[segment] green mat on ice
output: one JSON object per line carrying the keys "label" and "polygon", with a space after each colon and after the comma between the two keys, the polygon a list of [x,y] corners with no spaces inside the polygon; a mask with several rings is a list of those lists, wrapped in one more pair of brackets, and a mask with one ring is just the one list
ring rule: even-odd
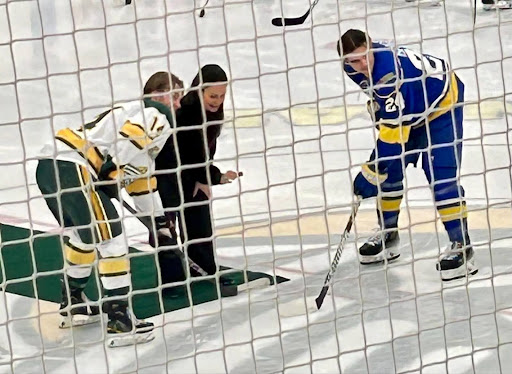
{"label": "green mat on ice", "polygon": [[[12,293],[35,298],[36,288],[39,299],[55,302],[60,302],[60,282],[61,274],[55,272],[63,268],[63,258],[58,236],[51,236],[37,237],[32,240],[27,240],[30,236],[30,230],[2,224],[0,228],[1,242],[0,251],[0,282],[7,281],[6,291]],[[131,260],[131,266],[133,290],[138,292],[132,298],[135,315],[139,318],[147,318],[161,313],[158,294],[155,288],[158,282],[154,254],[143,252],[131,248],[130,252],[134,254]],[[192,300],[194,305],[218,299],[215,283],[210,281],[191,281]],[[189,306],[189,299],[183,291],[171,298],[164,297],[164,311],[168,312]],[[232,269],[223,275],[223,279],[229,280],[235,284],[240,284],[244,282],[244,272]],[[98,300],[98,287],[96,283],[96,277],[91,277],[85,292],[91,300]],[[246,271],[249,280],[267,277],[274,284],[274,277],[265,273]],[[276,279],[279,284],[289,279],[277,276]],[[34,230],[33,235],[41,234]],[[24,277],[26,280],[17,280]]]}

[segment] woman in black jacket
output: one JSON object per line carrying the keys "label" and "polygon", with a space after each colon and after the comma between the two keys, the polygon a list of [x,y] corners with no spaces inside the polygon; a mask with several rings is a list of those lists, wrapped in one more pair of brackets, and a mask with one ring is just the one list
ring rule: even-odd
{"label": "woman in black jacket", "polygon": [[[217,271],[213,245],[213,234],[210,204],[212,185],[229,183],[238,177],[238,172],[230,171],[223,173],[212,163],[224,118],[223,104],[226,94],[228,79],[223,69],[217,65],[205,65],[195,77],[188,93],[181,101],[181,108],[176,112],[177,134],[176,138],[179,152],[174,153],[174,142],[171,137],[166,145],[167,151],[161,152],[157,160],[157,168],[161,170],[175,168],[180,165],[179,173],[180,178],[176,178],[170,187],[160,188],[161,179],[168,178],[161,174],[158,182],[161,195],[166,195],[170,199],[162,198],[165,207],[175,209],[184,203],[201,203],[197,205],[185,207],[180,218],[180,226],[188,256],[210,275]],[[173,274],[166,274],[165,264],[161,263],[162,279],[173,280]],[[178,186],[180,179],[184,201],[180,199],[181,195]],[[177,161],[171,159],[179,154]],[[167,205],[165,200],[174,201]],[[195,271],[191,270],[192,275],[198,275]]]}

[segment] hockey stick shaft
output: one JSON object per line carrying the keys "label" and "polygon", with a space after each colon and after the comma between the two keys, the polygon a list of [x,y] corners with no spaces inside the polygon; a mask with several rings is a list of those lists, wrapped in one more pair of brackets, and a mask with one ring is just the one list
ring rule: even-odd
{"label": "hockey stick shaft", "polygon": [[337,248],[334,258],[332,262],[328,273],[325,279],[323,287],[319,295],[315,300],[318,309],[320,309],[326,296],[330,286],[330,281],[336,270],[338,266],[341,256],[345,242],[349,234],[356,216],[360,203],[359,197],[356,202],[352,207],[351,216],[350,216]]}
{"label": "hockey stick shaft", "polygon": [[[123,200],[122,205],[132,214],[149,230],[153,230],[153,225],[150,218],[146,216],[139,216],[134,208],[129,204]],[[235,296],[238,294],[239,290],[237,286],[231,286],[219,284],[220,294],[224,297]],[[202,276],[207,276],[209,275],[206,271],[190,258],[187,255],[188,266]],[[174,228],[172,228],[171,233],[174,239],[177,240],[177,234]],[[212,278],[211,282],[216,284],[217,282]],[[183,259],[186,256],[182,253]]]}
{"label": "hockey stick shaft", "polygon": [[[137,217],[142,224],[149,230],[153,230],[153,226],[150,218],[146,216],[139,216],[134,208],[124,200],[122,201],[123,207],[127,209],[130,213]],[[196,271],[202,276],[206,276],[209,274],[197,264],[192,259],[188,258],[188,263],[191,268]],[[177,234],[174,228],[172,228],[171,233],[174,239],[177,240]]]}
{"label": "hockey stick shaft", "polygon": [[207,5],[209,2],[209,0],[206,0],[205,4],[203,6],[200,11],[199,16],[199,17],[203,17],[205,14],[205,9]]}
{"label": "hockey stick shaft", "polygon": [[272,24],[275,26],[291,26],[296,25],[303,24],[313,9],[317,4],[319,0],[315,0],[307,11],[303,16],[295,18],[276,18],[272,19]]}

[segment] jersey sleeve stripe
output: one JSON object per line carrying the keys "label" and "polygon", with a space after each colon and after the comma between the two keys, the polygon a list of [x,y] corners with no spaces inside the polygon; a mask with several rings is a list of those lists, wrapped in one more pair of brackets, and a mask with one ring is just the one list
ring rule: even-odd
{"label": "jersey sleeve stripe", "polygon": [[398,126],[386,126],[386,124],[379,124],[379,139],[384,142],[390,144],[394,144],[398,143],[399,144],[406,143],[409,139],[411,127],[402,125]]}
{"label": "jersey sleeve stripe", "polygon": [[58,131],[55,138],[61,141],[67,145],[71,148],[74,149],[92,166],[96,173],[98,173],[103,163],[103,157],[97,148],[93,146],[86,140],[81,137],[72,130],[68,128],[66,128]]}
{"label": "jersey sleeve stripe", "polygon": [[144,149],[147,145],[151,144],[152,140],[148,137],[143,127],[138,124],[134,124],[127,120],[121,129],[120,133],[123,137],[128,138],[131,142],[133,144],[140,150]]}
{"label": "jersey sleeve stripe", "polygon": [[150,178],[140,178],[135,180],[126,186],[126,192],[131,196],[138,196],[147,194],[152,193],[157,191],[157,180],[155,176]]}
{"label": "jersey sleeve stripe", "polygon": [[156,115],[153,122],[153,123],[150,128],[150,131],[154,131],[156,124],[157,126],[158,121],[158,117]]}
{"label": "jersey sleeve stripe", "polygon": [[431,121],[448,112],[458,100],[458,87],[456,77],[454,73],[452,73],[450,79],[450,87],[438,105],[434,109],[433,113],[428,116],[428,120]]}

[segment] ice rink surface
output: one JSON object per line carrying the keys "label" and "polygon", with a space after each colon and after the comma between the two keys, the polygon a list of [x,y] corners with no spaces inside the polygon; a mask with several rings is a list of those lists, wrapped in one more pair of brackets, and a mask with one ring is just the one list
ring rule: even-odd
{"label": "ice rink surface", "polygon": [[[0,292],[0,373],[128,373],[276,373],[506,373],[512,371],[512,259],[509,253],[512,243],[512,190],[509,116],[512,112],[512,11],[484,12],[478,2],[474,25],[472,0],[446,0],[436,7],[424,2],[320,0],[303,26],[284,29],[270,25],[273,17],[303,15],[310,3],[305,0],[210,1],[203,19],[197,16],[202,3],[185,0],[134,0],[132,6],[114,7],[110,1],[76,0],[0,1],[0,223],[46,231],[59,231],[35,184],[35,160],[42,143],[61,127],[79,126],[113,104],[139,98],[144,81],[156,70],[171,70],[189,85],[201,64],[216,63],[227,69],[231,82],[225,108],[228,119],[219,140],[216,158],[220,168],[242,170],[245,176],[231,185],[215,187],[213,204],[219,264],[290,277],[291,282],[151,318],[157,326],[155,341],[145,345],[115,349],[105,348],[101,326],[62,330],[57,329],[57,304]],[[279,306],[288,301],[318,295],[352,204],[351,181],[373,148],[375,137],[360,89],[343,76],[334,43],[347,28],[367,29],[374,40],[387,40],[447,59],[466,85],[465,138],[461,180],[468,199],[470,232],[480,272],[468,282],[462,280],[443,285],[434,266],[438,254],[448,241],[433,208],[431,194],[420,169],[407,169],[407,193],[400,220],[402,257],[393,264],[367,267],[359,265],[356,250],[377,226],[373,201],[364,202],[349,238],[330,292],[321,311],[289,319],[279,315]],[[145,229],[135,219],[124,221],[131,245],[147,250]]]}

